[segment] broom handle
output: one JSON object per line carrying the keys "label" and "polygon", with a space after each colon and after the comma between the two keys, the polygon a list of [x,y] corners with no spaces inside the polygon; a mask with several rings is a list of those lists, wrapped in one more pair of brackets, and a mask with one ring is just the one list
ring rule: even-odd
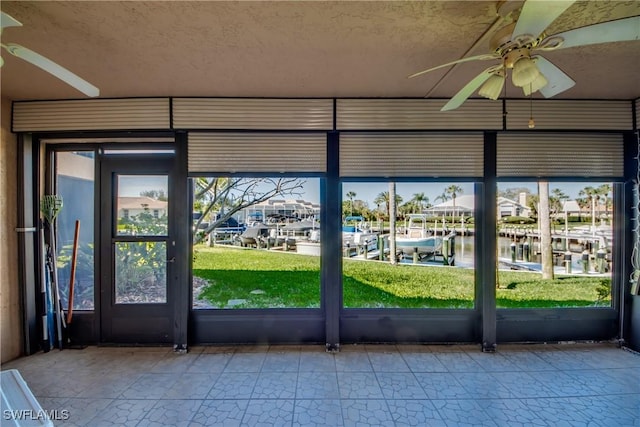
{"label": "broom handle", "polygon": [[65,320],[63,310],[60,299],[59,284],[57,270],[57,262],[55,226],[53,223],[51,226],[52,233],[51,246],[51,266],[53,274],[52,275],[52,296],[54,300],[54,308],[58,337],[58,347],[61,351],[63,346],[62,329],[63,325],[62,324]]}
{"label": "broom handle", "polygon": [[78,242],[79,238],[80,221],[76,220],[75,224],[75,228],[73,250],[72,255],[70,277],[69,288],[68,307],[66,323],[70,325],[71,321],[73,312],[74,288],[75,280],[75,276],[77,257]]}

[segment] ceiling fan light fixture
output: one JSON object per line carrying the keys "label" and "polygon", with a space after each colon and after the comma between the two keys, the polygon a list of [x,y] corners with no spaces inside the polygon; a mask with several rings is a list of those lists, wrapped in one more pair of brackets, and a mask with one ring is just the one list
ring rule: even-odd
{"label": "ceiling fan light fixture", "polygon": [[527,96],[528,96],[543,88],[544,87],[549,83],[546,77],[541,73],[540,73],[538,77],[532,82],[528,85],[523,86],[523,91],[526,97]]}
{"label": "ceiling fan light fixture", "polygon": [[518,87],[523,87],[532,83],[538,78],[541,74],[536,65],[535,66],[535,61],[527,57],[525,57],[517,61],[513,66],[512,79],[513,84]]}
{"label": "ceiling fan light fixture", "polygon": [[504,86],[505,80],[505,76],[498,74],[494,74],[486,81],[480,89],[478,93],[481,96],[493,100],[497,100],[501,93]]}

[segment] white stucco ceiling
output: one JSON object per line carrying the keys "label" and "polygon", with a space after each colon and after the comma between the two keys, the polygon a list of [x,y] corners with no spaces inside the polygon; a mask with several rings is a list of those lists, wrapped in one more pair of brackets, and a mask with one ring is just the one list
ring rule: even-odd
{"label": "white stucco ceiling", "polygon": [[[469,51],[497,19],[495,1],[357,1],[233,2],[211,1],[189,2],[88,1],[79,2],[1,1],[0,8],[23,23],[23,27],[12,27],[4,30],[1,41],[21,44],[61,64],[100,88],[102,97],[179,96],[284,97],[423,97],[450,97],[487,66],[487,62],[462,64],[450,72],[445,68],[411,80],[406,77],[417,71],[461,58],[465,55],[477,55],[488,51],[488,40]],[[640,97],[640,41],[636,41],[561,50],[544,55],[577,81],[575,87],[561,94],[557,98],[632,99]],[[2,96],[13,100],[83,98],[82,94],[35,67],[2,51],[5,62],[0,74]],[[640,14],[640,1],[583,1],[575,4],[550,27],[552,33],[598,22]],[[509,85],[507,96],[522,97],[521,91]]]}

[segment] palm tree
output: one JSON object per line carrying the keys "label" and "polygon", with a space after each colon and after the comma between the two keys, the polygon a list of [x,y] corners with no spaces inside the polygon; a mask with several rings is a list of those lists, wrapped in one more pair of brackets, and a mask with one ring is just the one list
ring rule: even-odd
{"label": "palm tree", "polygon": [[531,211],[531,214],[535,217],[539,219],[539,195],[535,194],[529,194],[527,198],[527,204]]}
{"label": "palm tree", "polygon": [[389,193],[387,192],[382,192],[378,194],[374,200],[374,204],[375,202],[378,206],[384,203],[385,207],[385,212],[388,213],[389,211]]}
{"label": "palm tree", "polygon": [[598,186],[596,190],[604,202],[605,214],[605,218],[608,218],[609,196],[612,190],[612,186],[609,184],[603,184],[599,186]]}
{"label": "palm tree", "polygon": [[[386,210],[387,214],[390,214],[390,204],[389,194],[388,190],[387,192],[382,192],[377,195],[373,202],[379,205],[384,203],[386,207]],[[402,200],[402,198],[400,195],[396,194],[394,198],[395,202],[396,206],[397,205],[401,204]],[[391,216],[388,217],[391,218]]]}
{"label": "palm tree", "polygon": [[350,202],[350,215],[353,216],[353,200],[356,196],[356,193],[353,191],[349,191],[346,193],[346,197],[349,198]]}
{"label": "palm tree", "polygon": [[563,210],[563,202],[569,199],[569,196],[560,189],[559,188],[555,188],[551,191],[552,195],[550,197],[550,208],[553,212],[555,217]]}
{"label": "palm tree", "polygon": [[[438,196],[434,199],[434,201],[438,201],[439,200],[443,203],[450,199],[449,198],[448,194],[445,192],[444,192]],[[446,208],[445,206],[444,214],[446,217]]]}
{"label": "palm tree", "polygon": [[455,224],[456,208],[456,198],[458,194],[463,194],[463,190],[460,186],[453,184],[451,185],[450,185],[445,189],[445,193],[450,194],[452,199],[453,215],[453,221]]}
{"label": "palm tree", "polygon": [[551,196],[550,198],[552,202],[553,210],[557,213],[562,210],[563,204],[562,202],[568,200],[570,197],[562,190],[558,188],[554,188],[551,192]]}
{"label": "palm tree", "polygon": [[417,213],[422,213],[424,208],[424,205],[429,203],[429,198],[424,194],[426,193],[420,192],[422,193],[417,193],[413,194],[412,201],[414,205],[414,211],[416,209],[415,208],[419,208],[419,212],[414,212]]}
{"label": "palm tree", "polygon": [[397,263],[396,254],[396,245],[395,241],[396,225],[396,203],[399,203],[398,198],[396,194],[396,182],[389,182],[389,191],[387,194],[389,202],[390,233],[390,237],[389,241],[390,245],[390,262],[393,266]]}
{"label": "palm tree", "polygon": [[596,202],[599,197],[598,189],[591,186],[588,186],[579,191],[579,196],[585,196],[591,199],[591,203],[592,213],[591,212],[592,220],[592,231],[596,232],[595,231],[596,206]]}

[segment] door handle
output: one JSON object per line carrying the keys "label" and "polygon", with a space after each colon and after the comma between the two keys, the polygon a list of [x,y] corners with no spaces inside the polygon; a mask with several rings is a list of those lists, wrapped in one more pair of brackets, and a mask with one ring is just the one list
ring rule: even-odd
{"label": "door handle", "polygon": [[174,263],[176,259],[174,258],[176,257],[172,257],[166,261],[164,262],[169,263]]}

